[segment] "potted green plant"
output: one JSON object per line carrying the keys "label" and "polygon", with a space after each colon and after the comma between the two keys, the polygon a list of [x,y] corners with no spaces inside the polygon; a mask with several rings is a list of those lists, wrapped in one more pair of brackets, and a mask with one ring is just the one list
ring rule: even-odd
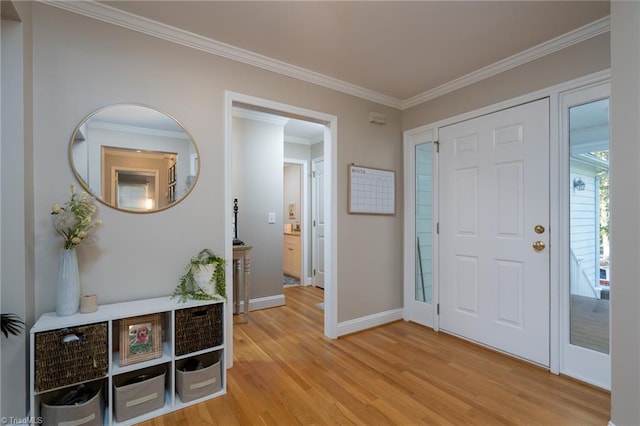
{"label": "potted green plant", "polygon": [[3,334],[8,338],[9,334],[16,335],[21,334],[24,328],[24,323],[17,314],[10,313],[0,314],[0,329]]}
{"label": "potted green plant", "polygon": [[225,266],[226,262],[223,258],[218,256],[208,249],[203,249],[196,256],[192,257],[186,266],[184,275],[182,275],[176,288],[173,293],[173,297],[178,297],[182,303],[188,299],[202,300],[215,299],[221,297],[226,299],[225,284]]}

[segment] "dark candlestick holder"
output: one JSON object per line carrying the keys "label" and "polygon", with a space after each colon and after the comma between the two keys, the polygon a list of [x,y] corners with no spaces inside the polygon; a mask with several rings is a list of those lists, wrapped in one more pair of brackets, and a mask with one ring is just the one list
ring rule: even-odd
{"label": "dark candlestick holder", "polygon": [[239,239],[238,238],[238,202],[237,198],[235,199],[234,200],[234,205],[233,209],[234,215],[234,234],[233,245],[244,245],[244,242]]}

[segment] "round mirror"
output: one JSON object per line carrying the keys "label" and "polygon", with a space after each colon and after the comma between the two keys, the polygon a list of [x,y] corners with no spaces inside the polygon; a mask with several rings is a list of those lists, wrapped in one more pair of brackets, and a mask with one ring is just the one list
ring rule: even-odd
{"label": "round mirror", "polygon": [[138,213],[147,213],[166,209],[178,203],[191,191],[197,179],[199,167],[199,158],[197,148],[191,136],[177,120],[167,114],[146,106],[133,104],[119,104],[105,107],[88,115],[74,130],[69,147],[69,156],[73,171],[83,188],[104,204],[120,210]]}

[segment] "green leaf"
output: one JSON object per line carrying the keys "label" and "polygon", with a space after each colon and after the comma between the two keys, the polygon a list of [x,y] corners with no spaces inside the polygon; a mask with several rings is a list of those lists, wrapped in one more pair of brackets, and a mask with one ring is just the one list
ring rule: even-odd
{"label": "green leaf", "polygon": [[20,335],[24,329],[24,323],[17,314],[10,313],[5,314],[0,314],[1,332],[8,338],[9,334],[16,335]]}

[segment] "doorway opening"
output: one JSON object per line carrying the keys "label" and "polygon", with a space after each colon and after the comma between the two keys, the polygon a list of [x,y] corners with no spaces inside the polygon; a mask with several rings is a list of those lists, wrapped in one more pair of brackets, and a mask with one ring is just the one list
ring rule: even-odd
{"label": "doorway opening", "polygon": [[316,257],[315,228],[316,224],[313,205],[316,199],[316,186],[312,185],[313,175],[311,164],[323,156],[324,146],[324,125],[313,122],[290,117],[284,126],[283,204],[283,285],[314,285],[314,277],[315,265],[313,261]]}
{"label": "doorway opening", "polygon": [[[283,166],[285,162],[284,126],[291,119],[314,123],[321,126],[322,134],[321,155],[324,160],[326,173],[323,174],[323,193],[325,225],[325,241],[322,255],[326,280],[324,296],[324,334],[330,338],[337,338],[337,283],[335,266],[337,262],[337,232],[335,226],[337,222],[337,172],[335,166],[337,159],[335,145],[337,130],[337,118],[331,115],[236,93],[226,92],[225,145],[225,227],[226,233],[225,258],[232,259],[233,223],[233,202],[236,197],[239,205],[238,224],[240,239],[252,246],[250,302],[248,307],[254,307],[255,303],[271,297],[258,297],[264,290],[262,283],[267,278],[258,273],[259,255],[258,245],[263,243],[257,236],[249,238],[247,227],[260,226],[262,231],[276,235],[268,241],[279,240],[279,244],[267,248],[267,256],[273,256],[273,251],[279,252],[280,261],[271,264],[270,268],[277,268],[277,278],[270,280],[266,287],[276,284],[283,304],[284,298],[282,283],[282,246],[285,223],[284,219],[288,217],[288,203],[283,196]],[[240,109],[263,115],[269,115],[281,124],[262,127],[272,132],[272,137],[280,136],[280,148],[264,149],[264,132],[255,132],[256,140],[263,141],[248,147],[234,147],[233,141],[244,136],[242,126],[234,125],[234,110]],[[236,173],[241,171],[245,177],[250,173],[265,181],[273,179],[266,188],[262,183],[251,188],[244,178],[237,178]],[[279,178],[272,179],[261,171],[263,164],[272,164],[278,157]],[[227,309],[227,336],[233,336],[233,303],[229,303]],[[226,282],[227,294],[233,294],[233,269],[228,265]],[[238,161],[255,155],[258,150],[262,156],[256,159],[257,169]],[[251,209],[248,205],[260,197],[270,198],[262,204],[268,208]],[[233,363],[231,346],[226,364],[230,367]],[[234,191],[242,191],[243,199],[234,196]],[[290,159],[293,154],[287,153],[286,158]],[[302,219],[299,226],[304,227]]]}
{"label": "doorway opening", "polygon": [[302,266],[302,262],[305,256],[305,246],[301,243],[302,239],[306,237],[306,232],[302,232],[307,221],[306,217],[302,212],[304,205],[302,197],[304,191],[302,165],[286,160],[283,166],[283,182],[284,204],[283,209],[284,213],[283,244],[283,286],[295,286],[300,285],[303,280],[303,276],[304,270]]}

